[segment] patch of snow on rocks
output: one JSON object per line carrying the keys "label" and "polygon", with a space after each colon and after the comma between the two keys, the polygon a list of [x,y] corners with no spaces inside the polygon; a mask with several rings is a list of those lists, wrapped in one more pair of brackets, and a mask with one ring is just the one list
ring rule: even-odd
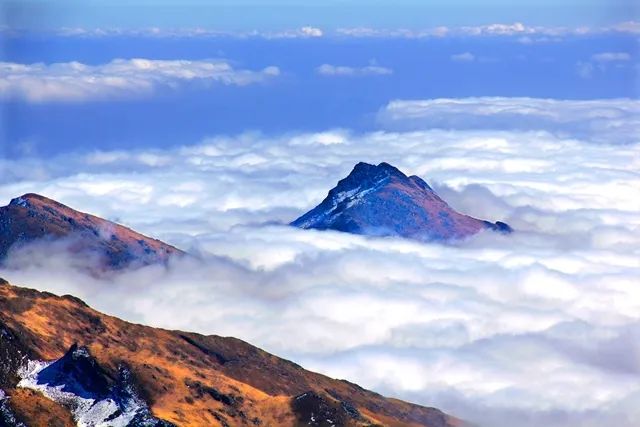
{"label": "patch of snow on rocks", "polygon": [[54,362],[35,361],[31,360],[17,372],[21,379],[17,386],[38,391],[55,402],[70,408],[78,427],[127,427],[139,411],[145,408],[144,404],[135,398],[128,399],[119,406],[113,399],[109,398],[101,400],[80,397],[70,392],[64,391],[66,385],[53,386],[39,382],[39,374]]}
{"label": "patch of snow on rocks", "polygon": [[11,200],[10,204],[19,206],[27,208],[28,206],[28,202],[25,198],[21,197],[19,197],[12,200]]}

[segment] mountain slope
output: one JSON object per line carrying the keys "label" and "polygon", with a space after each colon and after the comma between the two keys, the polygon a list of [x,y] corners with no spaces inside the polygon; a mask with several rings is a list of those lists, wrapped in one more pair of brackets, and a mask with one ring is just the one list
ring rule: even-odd
{"label": "mountain slope", "polygon": [[48,198],[35,194],[26,194],[12,200],[9,205],[0,208],[0,260],[6,257],[10,249],[16,249],[33,242],[49,242],[60,239],[66,239],[69,249],[75,253],[98,257],[97,263],[104,268],[120,268],[166,262],[171,255],[183,254],[179,249],[155,239],[147,237],[125,227],[89,214],[83,213]]}
{"label": "mountain slope", "polygon": [[387,236],[397,236],[422,240],[453,240],[465,238],[484,230],[491,230],[510,233],[511,229],[507,224],[500,222],[492,223],[458,213],[436,194],[430,186],[417,176],[407,176],[396,168],[386,163],[381,163],[377,166],[361,162],[356,165],[350,174],[339,182],[319,205],[290,224],[304,229],[335,230],[357,234]]}
{"label": "mountain slope", "polygon": [[0,399],[0,424],[11,417],[29,426],[56,425],[62,427],[73,425],[70,419],[112,420],[99,425],[127,425],[114,422],[130,420],[129,425],[168,426],[371,426],[375,425],[447,427],[460,426],[460,422],[438,410],[383,397],[353,384],[310,372],[291,362],[279,358],[237,339],[158,329],[129,323],[97,312],[73,296],[59,297],[48,293],[12,286],[0,279],[0,388],[6,396]]}

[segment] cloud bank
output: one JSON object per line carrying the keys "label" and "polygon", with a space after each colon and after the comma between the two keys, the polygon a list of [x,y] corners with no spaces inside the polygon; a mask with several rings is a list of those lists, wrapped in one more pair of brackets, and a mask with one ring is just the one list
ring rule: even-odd
{"label": "cloud bank", "polygon": [[262,82],[280,75],[279,69],[273,66],[257,71],[234,69],[232,65],[223,61],[162,60],[135,59],[116,59],[103,65],[89,65],[76,62],[46,64],[42,63],[24,64],[0,62],[0,97],[21,99],[30,102],[74,102],[92,99],[118,98],[147,95],[162,87],[172,88],[187,82],[243,86]]}
{"label": "cloud bank", "polygon": [[640,141],[640,101],[632,99],[588,100],[563,100],[527,98],[477,97],[464,98],[417,100],[400,100],[392,101],[379,111],[378,119],[384,127],[398,130],[439,128],[448,129],[489,129],[544,130],[596,142],[604,142],[612,144],[633,143]]}
{"label": "cloud bank", "polygon": [[[73,293],[104,312],[152,325],[236,336],[323,373],[348,379],[380,392],[439,408],[488,427],[555,427],[636,426],[640,417],[640,288],[636,285],[640,272],[640,143],[604,139],[598,132],[577,139],[561,129],[608,116],[621,134],[634,125],[627,101],[606,101],[581,108],[560,101],[497,99],[493,105],[485,99],[481,105],[462,101],[455,111],[467,118],[505,119],[505,112],[531,109],[536,129],[454,129],[387,130],[359,135],[343,130],[273,137],[257,134],[210,138],[198,144],[163,150],[78,153],[53,160],[27,159],[2,163],[1,200],[30,191],[38,192],[83,210],[113,219],[201,255],[202,259],[175,260],[167,270],[153,266],[100,280],[82,275],[76,266],[83,260],[69,259],[60,249],[43,246],[12,256],[12,268],[0,270],[0,276],[17,283],[61,293]],[[357,161],[390,162],[409,174],[421,175],[457,210],[491,220],[505,220],[518,231],[509,237],[488,233],[454,245],[423,244],[409,241],[294,229],[283,225],[320,201],[337,180],[345,176]]]}
{"label": "cloud bank", "polygon": [[449,27],[444,26],[422,29],[384,29],[364,27],[336,29],[336,34],[343,36],[362,38],[366,37],[387,38],[422,38],[445,37],[527,37],[530,42],[534,36],[539,40],[544,36],[546,41],[550,37],[573,36],[590,36],[600,34],[627,34],[632,35],[640,33],[640,23],[635,21],[628,21],[608,26],[596,27],[556,27],[527,25],[520,22],[507,24],[501,23],[473,26]]}
{"label": "cloud bank", "polygon": [[[133,29],[131,28],[98,28],[66,27],[53,31],[54,35],[66,37],[140,37],[163,38],[251,38],[278,39],[294,39],[298,38],[303,39],[323,37],[326,33],[322,29],[313,26],[303,26],[303,27],[278,31],[230,31],[214,30],[200,27],[190,28],[161,28],[157,27]],[[18,36],[29,31],[11,30],[7,30],[15,36]]]}

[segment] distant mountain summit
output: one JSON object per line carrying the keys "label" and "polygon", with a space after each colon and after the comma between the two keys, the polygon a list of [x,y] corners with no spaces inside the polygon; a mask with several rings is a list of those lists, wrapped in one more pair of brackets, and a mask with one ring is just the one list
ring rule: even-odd
{"label": "distant mountain summit", "polygon": [[388,236],[397,236],[425,241],[437,240],[441,241],[462,239],[484,230],[490,230],[506,233],[512,232],[511,227],[502,222],[494,223],[474,218],[457,212],[441,199],[427,183],[417,176],[407,176],[392,165],[383,162],[376,166],[362,162],[357,164],[349,175],[338,182],[337,186],[330,190],[328,196],[316,207],[291,223],[294,226],[307,229],[334,230],[365,235]]}
{"label": "distant mountain summit", "polygon": [[170,256],[183,253],[179,249],[155,239],[150,238],[118,224],[92,215],[77,211],[58,202],[36,194],[26,194],[12,200],[8,205],[0,208],[0,261],[6,257],[10,249],[38,241],[45,242],[64,238],[69,239],[69,247],[73,252],[98,257],[101,267],[112,268],[120,268],[166,262]]}

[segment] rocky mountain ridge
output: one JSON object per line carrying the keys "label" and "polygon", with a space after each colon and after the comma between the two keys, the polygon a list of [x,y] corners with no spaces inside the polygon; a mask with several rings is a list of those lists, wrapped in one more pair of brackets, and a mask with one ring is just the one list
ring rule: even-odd
{"label": "rocky mountain ridge", "polygon": [[162,427],[169,426],[345,426],[352,427],[393,426],[460,427],[460,421],[438,410],[383,397],[351,383],[307,371],[298,365],[265,352],[238,339],[153,328],[129,323],[97,312],[75,297],[55,295],[10,285],[5,281],[0,281],[0,386],[3,396],[0,400],[0,425],[65,427],[76,425],[117,426],[121,425]]}

